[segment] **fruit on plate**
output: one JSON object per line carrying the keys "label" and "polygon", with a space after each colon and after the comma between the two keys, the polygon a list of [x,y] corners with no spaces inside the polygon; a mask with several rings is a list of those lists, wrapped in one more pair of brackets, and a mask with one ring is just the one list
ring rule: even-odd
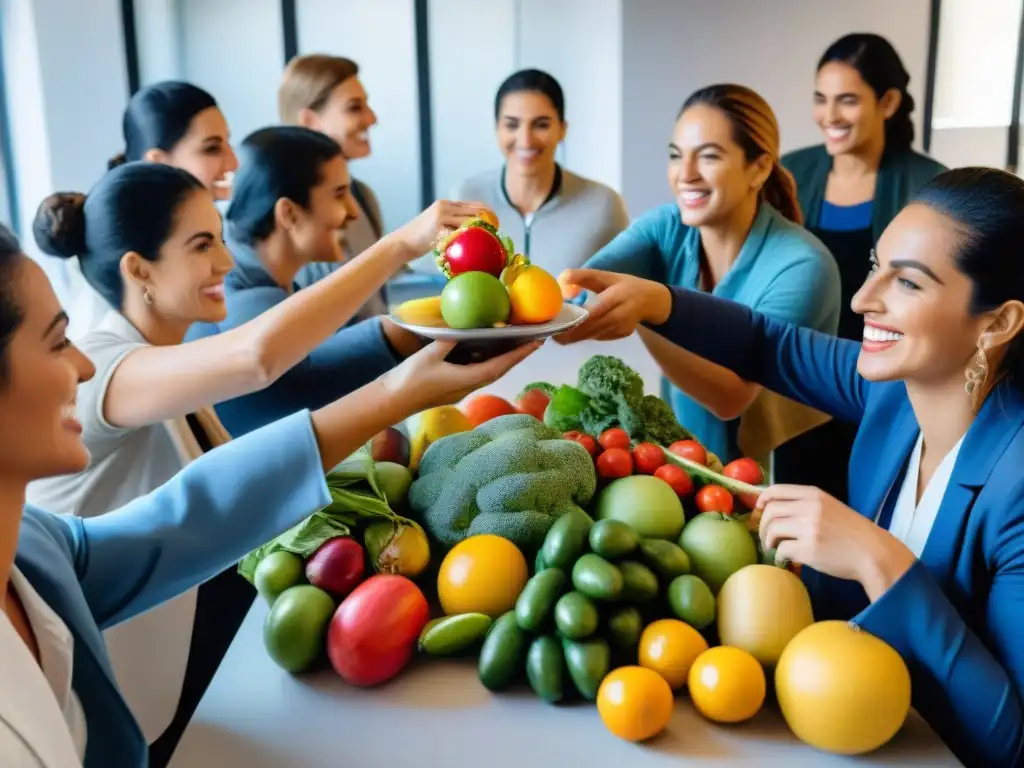
{"label": "fruit on plate", "polygon": [[496,618],[512,610],[529,577],[528,565],[522,552],[509,540],[496,535],[485,534],[469,537],[458,544],[447,553],[440,566],[437,583],[438,595],[443,611],[449,615],[477,612]]}
{"label": "fruit on plate", "polygon": [[481,271],[471,271],[458,274],[447,282],[441,294],[441,311],[444,321],[450,328],[459,329],[489,328],[508,322],[511,309],[509,296],[504,286],[498,278],[491,274]]}
{"label": "fruit on plate", "polygon": [[597,697],[597,707],[600,718],[608,730],[616,736],[627,741],[636,742],[647,740],[663,731],[670,721],[674,704],[672,690],[666,681],[654,671],[640,666],[625,666],[612,671],[602,680]]}
{"label": "fruit on plate", "polygon": [[429,617],[429,608],[425,597],[418,587],[403,575],[377,574],[364,581],[340,604],[330,621],[327,636],[328,656],[335,671],[349,684],[360,686],[373,686],[391,679],[402,670],[411,658],[420,635]]}
{"label": "fruit on plate", "polygon": [[283,669],[292,673],[304,672],[321,656],[324,646],[324,632],[335,610],[335,603],[328,593],[312,585],[299,585],[290,588],[281,593],[274,602],[264,621],[263,634],[265,649],[272,660]]}
{"label": "fruit on plate", "polygon": [[754,564],[740,569],[727,579],[717,596],[717,625],[721,643],[748,651],[764,666],[775,666],[784,649],[793,638],[814,622],[810,597],[801,579],[790,571],[770,565]]}
{"label": "fruit on plate", "polygon": [[289,588],[300,584],[304,579],[304,563],[302,558],[297,555],[285,550],[278,550],[261,559],[256,568],[254,575],[254,585],[261,596],[272,606],[279,595]]}
{"label": "fruit on plate", "polygon": [[419,414],[411,442],[411,450],[409,464],[409,468],[415,471],[419,468],[419,464],[428,447],[434,442],[450,435],[472,430],[473,426],[467,417],[455,406],[447,405],[430,409]]}
{"label": "fruit on plate", "polygon": [[787,724],[798,738],[822,751],[843,755],[856,755],[868,753],[886,744],[899,732],[909,713],[911,701],[911,680],[906,664],[891,646],[862,629],[853,627],[842,621],[822,621],[809,626],[792,639],[783,652],[775,671],[775,688],[780,708]]}
{"label": "fruit on plate", "polygon": [[496,227],[486,221],[481,216],[468,222],[446,237],[437,247],[437,263],[442,272],[450,278],[470,272],[482,272],[498,278],[510,260],[512,254],[509,252],[511,241],[499,237]]}
{"label": "fruit on plate", "polygon": [[465,413],[471,424],[475,427],[499,416],[517,413],[517,408],[503,398],[493,394],[481,393],[472,396],[466,400],[462,407],[463,412]]}
{"label": "fruit on plate", "polygon": [[393,427],[388,427],[373,437],[369,444],[369,451],[374,462],[391,462],[405,467],[409,467],[410,451],[410,444],[408,438],[399,430]]}
{"label": "fruit on plate", "polygon": [[646,475],[633,475],[614,480],[599,494],[596,507],[596,518],[601,519],[617,519],[627,524],[642,538],[676,539],[683,528],[685,518],[682,503],[671,487],[657,477]]}
{"label": "fruit on plate", "polygon": [[758,562],[758,553],[752,536],[744,523],[731,516],[713,513],[695,515],[686,525],[679,539],[679,545],[689,556],[693,573],[702,579],[716,596],[729,577],[744,567]]}
{"label": "fruit on plate", "polygon": [[365,577],[365,551],[359,543],[350,537],[334,537],[323,543],[305,563],[305,575],[310,584],[320,588],[339,599],[348,595]]}
{"label": "fruit on plate", "polygon": [[707,719],[720,723],[739,723],[750,719],[762,708],[766,694],[766,681],[763,667],[753,656],[741,649],[723,645],[708,649],[697,658],[690,669],[687,682],[688,691],[695,708]]}
{"label": "fruit on plate", "polygon": [[697,630],[682,621],[675,619],[660,619],[649,624],[642,632],[639,643],[639,664],[654,671],[663,677],[673,691],[679,690],[686,684],[690,669],[697,658],[708,649],[708,642]]}
{"label": "fruit on plate", "polygon": [[511,323],[518,325],[548,323],[562,311],[563,301],[561,290],[555,278],[541,267],[524,262],[526,258],[517,254],[515,263],[507,269],[502,277],[507,287],[511,308]]}
{"label": "fruit on plate", "polygon": [[437,295],[405,301],[393,310],[395,317],[402,322],[411,325],[427,327],[444,327],[445,323],[441,311],[441,296]]}

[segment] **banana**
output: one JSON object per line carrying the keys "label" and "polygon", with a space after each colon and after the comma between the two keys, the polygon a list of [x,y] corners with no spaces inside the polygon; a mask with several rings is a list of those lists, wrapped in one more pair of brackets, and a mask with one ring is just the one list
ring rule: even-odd
{"label": "banana", "polygon": [[394,315],[403,322],[413,325],[432,327],[441,327],[445,326],[441,311],[441,296],[433,296],[418,299],[414,299],[404,302],[395,308]]}

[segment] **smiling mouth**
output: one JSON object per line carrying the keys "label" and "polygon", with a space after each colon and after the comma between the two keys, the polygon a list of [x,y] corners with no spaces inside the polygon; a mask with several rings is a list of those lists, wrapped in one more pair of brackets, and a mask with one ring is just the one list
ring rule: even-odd
{"label": "smiling mouth", "polygon": [[82,426],[76,415],[76,403],[73,402],[62,407],[61,414],[61,421],[63,427],[78,434],[82,433]]}
{"label": "smiling mouth", "polygon": [[225,299],[225,287],[223,282],[203,288],[201,292],[206,297],[221,301]]}
{"label": "smiling mouth", "polygon": [[848,138],[852,130],[851,126],[829,126],[825,128],[825,133],[827,138],[833,140],[842,140]]}
{"label": "smiling mouth", "polygon": [[699,190],[687,189],[678,193],[679,198],[685,207],[700,207],[711,197],[711,190]]}
{"label": "smiling mouth", "polygon": [[228,171],[224,176],[213,181],[212,184],[213,188],[220,190],[232,190],[234,173]]}
{"label": "smiling mouth", "polygon": [[903,339],[903,333],[866,324],[863,331],[862,350],[869,352],[878,352],[887,350]]}
{"label": "smiling mouth", "polygon": [[517,149],[514,154],[519,161],[530,161],[540,156],[540,150],[534,149]]}

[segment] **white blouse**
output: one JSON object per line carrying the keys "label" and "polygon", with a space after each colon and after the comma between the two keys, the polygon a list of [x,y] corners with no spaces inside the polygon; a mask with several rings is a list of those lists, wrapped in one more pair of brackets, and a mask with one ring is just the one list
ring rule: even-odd
{"label": "white blouse", "polygon": [[963,442],[963,437],[943,459],[928,482],[919,502],[916,501],[923,441],[923,437],[919,434],[911,456],[904,481],[895,505],[889,531],[912,551],[916,557],[920,558],[928,539],[950,480],[960,448]]}

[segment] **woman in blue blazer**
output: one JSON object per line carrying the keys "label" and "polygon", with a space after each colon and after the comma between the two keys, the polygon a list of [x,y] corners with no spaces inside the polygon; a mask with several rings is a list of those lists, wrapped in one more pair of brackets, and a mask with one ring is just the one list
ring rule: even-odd
{"label": "woman in blue blazer", "polygon": [[762,493],[760,535],[765,546],[798,563],[813,599],[816,619],[847,619],[890,644],[902,655],[911,670],[914,706],[966,765],[986,768],[1024,766],[1024,478],[1024,271],[1019,244],[1024,240],[1024,180],[996,169],[966,168],[942,173],[926,185],[883,233],[871,274],[852,302],[866,323],[862,342],[835,338],[772,319],[737,303],[628,276],[584,270],[565,273],[564,280],[601,294],[601,301],[587,322],[563,336],[562,341],[621,338],[643,323],[671,341],[748,379],[859,426],[849,467],[850,507],[812,486],[776,485]]}
{"label": "woman in blue blazer", "polygon": [[51,514],[24,502],[26,485],[34,479],[84,470],[89,460],[75,411],[77,385],[93,376],[95,367],[65,337],[68,320],[40,266],[23,255],[13,235],[0,228],[0,462],[0,766],[140,768],[148,764],[146,740],[119,691],[101,633],[192,588],[330,502],[324,474],[376,433],[430,406],[453,402],[497,378],[536,347],[526,347],[479,365],[461,366],[444,362],[451,344],[433,344],[405,360],[402,364],[340,400],[313,411],[303,410],[206,453],[161,487],[107,514],[91,518]]}

